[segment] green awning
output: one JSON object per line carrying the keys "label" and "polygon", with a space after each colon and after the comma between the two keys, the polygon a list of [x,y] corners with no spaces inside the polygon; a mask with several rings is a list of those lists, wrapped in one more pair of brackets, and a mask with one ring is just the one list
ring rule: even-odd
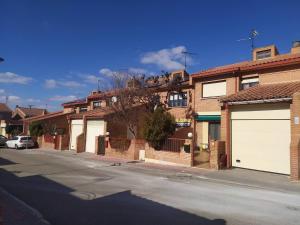
{"label": "green awning", "polygon": [[220,115],[197,115],[196,117],[195,115],[195,120],[198,121],[220,121],[221,117]]}

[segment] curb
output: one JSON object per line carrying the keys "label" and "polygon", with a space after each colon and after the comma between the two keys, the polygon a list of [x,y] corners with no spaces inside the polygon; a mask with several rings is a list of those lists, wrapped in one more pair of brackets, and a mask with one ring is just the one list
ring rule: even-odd
{"label": "curb", "polygon": [[[39,220],[41,225],[51,225],[49,221],[46,220],[40,212],[23,201],[19,199],[1,187],[0,188],[0,193],[1,193],[5,195],[10,199],[16,202],[21,205],[29,211],[30,211],[31,214]],[[1,222],[1,218],[3,221],[3,218],[0,217],[0,222]],[[0,223],[0,224],[1,225],[3,224]],[[1,213],[0,215],[1,217]],[[3,214],[2,215],[3,217]]]}

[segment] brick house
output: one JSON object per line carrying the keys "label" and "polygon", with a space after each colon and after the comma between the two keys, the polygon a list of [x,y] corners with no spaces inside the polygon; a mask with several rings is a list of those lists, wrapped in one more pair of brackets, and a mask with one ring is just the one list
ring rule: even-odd
{"label": "brick house", "polygon": [[299,125],[298,98],[298,87],[300,79],[300,42],[295,42],[290,53],[280,55],[274,45],[254,49],[252,61],[248,61],[214,68],[196,73],[192,75],[192,82],[195,86],[194,109],[196,113],[195,120],[195,150],[194,164],[202,163],[206,150],[210,148],[210,140],[220,140],[225,142],[227,161],[227,168],[231,166],[279,173],[290,174],[292,179],[299,179],[299,151],[297,134]]}
{"label": "brick house", "polygon": [[65,150],[69,149],[69,126],[67,116],[73,113],[72,111],[68,112],[60,111],[49,113],[46,114],[23,119],[23,132],[26,136],[30,134],[29,127],[31,123],[36,122],[41,123],[44,129],[44,133],[40,138],[39,136],[37,140],[39,147],[44,148],[54,149],[61,150]]}
{"label": "brick house", "polygon": [[[142,138],[141,134],[142,128],[142,123],[136,128],[138,136],[134,139],[124,124],[117,122],[113,119],[113,111],[109,109],[115,94],[115,90],[111,90],[106,92],[94,91],[84,99],[66,103],[63,104],[64,112],[76,112],[67,117],[69,121],[69,129],[70,135],[69,148],[78,152],[84,151],[99,154],[98,141],[94,138],[109,133],[109,137],[106,138],[105,156],[110,156],[119,157],[127,159],[139,159],[139,150],[145,150],[145,142]],[[160,97],[160,101],[165,105],[167,110],[175,117],[178,127],[175,133],[166,144],[164,149],[158,152],[146,145],[146,151],[144,157],[146,161],[174,163],[178,163],[191,166],[191,153],[183,152],[182,148],[188,133],[192,131],[192,124],[191,120],[192,110],[192,98],[193,90],[189,80],[189,75],[184,71],[176,71],[166,76],[151,77],[145,81],[147,88],[152,89],[158,93]],[[137,116],[139,113],[135,111],[143,109],[138,107],[133,110],[133,116]],[[178,142],[175,150],[170,148],[173,142]],[[132,81],[129,81],[127,85],[133,85]]]}
{"label": "brick house", "polygon": [[178,164],[191,167],[192,163],[191,145],[189,150],[184,150],[183,146],[186,143],[190,144],[189,142],[188,133],[192,133],[193,129],[193,111],[192,107],[193,93],[193,86],[190,82],[190,77],[188,73],[182,69],[178,71],[173,71],[167,78],[162,76],[153,80],[148,81],[148,88],[155,88],[155,91],[159,94],[161,103],[165,106],[166,110],[175,117],[177,127],[175,133],[169,138],[165,142],[159,151],[152,148],[146,143],[145,154],[145,161],[148,162],[168,164]]}
{"label": "brick house", "polygon": [[47,113],[47,109],[35,108],[31,108],[21,107],[17,105],[14,111],[11,110],[6,104],[2,103],[0,103],[0,117],[1,123],[0,121],[1,127],[0,134],[7,136],[12,135],[12,134],[8,134],[6,133],[6,129],[9,125],[11,128],[11,130],[14,130],[14,134],[18,134],[22,132],[23,130],[23,124],[22,120],[26,118],[43,115]]}
{"label": "brick house", "polygon": [[5,103],[0,103],[0,135],[6,136],[6,127],[10,119],[11,119],[12,111]]}

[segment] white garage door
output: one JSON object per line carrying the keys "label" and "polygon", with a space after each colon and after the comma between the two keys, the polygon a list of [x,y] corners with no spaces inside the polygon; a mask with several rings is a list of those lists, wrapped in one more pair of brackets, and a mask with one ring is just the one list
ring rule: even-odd
{"label": "white garage door", "polygon": [[285,174],[290,174],[290,110],[288,104],[264,104],[266,105],[235,106],[231,114],[232,142],[232,166],[237,167],[259,170]]}
{"label": "white garage door", "polygon": [[106,132],[106,126],[105,121],[101,120],[88,120],[87,123],[86,142],[86,149],[85,147],[86,152],[88,152],[95,153],[96,147],[96,145],[95,138],[100,135],[104,135]]}
{"label": "white garage door", "polygon": [[72,120],[71,127],[71,136],[70,145],[70,149],[74,150],[78,150],[76,149],[77,145],[77,137],[81,134],[83,133],[83,120]]}

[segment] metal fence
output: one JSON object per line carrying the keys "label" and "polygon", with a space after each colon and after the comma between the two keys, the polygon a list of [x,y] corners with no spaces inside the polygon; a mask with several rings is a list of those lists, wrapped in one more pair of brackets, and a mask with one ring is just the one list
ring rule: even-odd
{"label": "metal fence", "polygon": [[126,138],[120,138],[112,137],[109,139],[111,148],[113,148],[120,151],[124,151],[128,150],[131,143],[131,140],[130,140]]}
{"label": "metal fence", "polygon": [[166,139],[161,148],[162,151],[179,152],[180,152],[180,151],[183,146],[185,142],[185,139],[171,138],[167,138],[169,139]]}

